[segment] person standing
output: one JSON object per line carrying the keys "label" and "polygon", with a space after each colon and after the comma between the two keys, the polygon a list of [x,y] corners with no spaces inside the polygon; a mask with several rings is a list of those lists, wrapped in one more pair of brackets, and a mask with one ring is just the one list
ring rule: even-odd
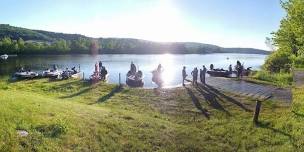
{"label": "person standing", "polygon": [[132,60],[130,67],[130,70],[132,74],[135,74],[136,72],[136,67],[134,63],[133,62]]}
{"label": "person standing", "polygon": [[214,65],[212,64],[210,64],[210,70],[214,70]]}
{"label": "person standing", "polygon": [[240,77],[242,73],[242,66],[240,62],[241,61],[237,61],[236,67],[237,73],[237,78],[241,78]]}
{"label": "person standing", "polygon": [[192,70],[191,74],[193,77],[193,82],[192,80],[193,85],[197,85],[197,84],[198,70],[196,66],[193,71]]}
{"label": "person standing", "polygon": [[203,69],[200,69],[200,79],[202,84],[207,84],[205,82],[205,78],[207,70],[208,69],[204,66],[206,65],[203,65]]}
{"label": "person standing", "polygon": [[232,65],[230,63],[228,70],[229,68],[229,72],[232,72]]}
{"label": "person standing", "polygon": [[186,71],[186,67],[184,66],[182,72],[183,83],[182,81],[183,86],[185,86],[185,83],[184,82],[187,76]]}
{"label": "person standing", "polygon": [[99,72],[101,72],[102,68],[102,62],[100,61],[98,62],[99,68]]}

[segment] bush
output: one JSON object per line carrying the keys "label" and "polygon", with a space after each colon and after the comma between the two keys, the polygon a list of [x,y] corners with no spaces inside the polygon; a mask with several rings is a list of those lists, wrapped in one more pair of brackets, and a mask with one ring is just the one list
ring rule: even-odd
{"label": "bush", "polygon": [[278,73],[279,72],[289,72],[292,64],[291,54],[287,52],[279,51],[275,51],[277,52],[273,52],[271,55],[270,54],[266,60],[265,65],[264,63],[264,68],[266,71]]}
{"label": "bush", "polygon": [[290,73],[273,73],[266,71],[262,71],[264,70],[256,72],[253,76],[253,78],[264,81],[270,82],[279,86],[284,86],[291,85],[293,80],[292,74]]}
{"label": "bush", "polygon": [[299,68],[304,68],[304,56],[297,56],[299,57],[295,57],[293,60],[293,63],[294,67]]}

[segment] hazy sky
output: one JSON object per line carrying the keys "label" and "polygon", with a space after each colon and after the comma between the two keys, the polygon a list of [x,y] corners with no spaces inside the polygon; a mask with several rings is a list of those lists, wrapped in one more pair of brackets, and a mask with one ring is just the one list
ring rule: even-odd
{"label": "hazy sky", "polygon": [[280,6],[279,0],[0,0],[0,23],[10,24],[14,26],[68,33],[76,33],[94,37],[113,37],[136,38],[157,41],[189,41],[207,43],[219,45],[225,47],[249,47],[267,49],[265,43],[265,37],[270,36],[270,33],[277,30],[281,19],[285,15]]}

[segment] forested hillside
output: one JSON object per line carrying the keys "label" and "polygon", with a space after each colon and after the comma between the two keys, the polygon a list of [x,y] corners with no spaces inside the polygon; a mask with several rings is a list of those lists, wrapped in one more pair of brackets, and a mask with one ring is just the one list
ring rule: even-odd
{"label": "forested hillside", "polygon": [[64,54],[81,53],[88,54],[92,53],[115,54],[157,54],[164,53],[187,54],[195,54],[218,53],[244,53],[263,54],[267,54],[270,52],[262,50],[249,48],[224,48],[214,45],[200,43],[186,42],[155,42],[137,39],[123,38],[92,38],[77,34],[68,34],[51,32],[39,30],[31,30],[29,29],[11,26],[7,24],[0,24],[0,54]]}

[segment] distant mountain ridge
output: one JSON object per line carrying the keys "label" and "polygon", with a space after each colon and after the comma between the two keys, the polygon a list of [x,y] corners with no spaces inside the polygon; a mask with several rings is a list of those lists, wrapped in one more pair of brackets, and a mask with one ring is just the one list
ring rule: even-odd
{"label": "distant mountain ridge", "polygon": [[[163,53],[184,54],[196,54],[219,53],[235,53],[258,54],[269,54],[270,52],[265,50],[250,48],[225,48],[214,45],[194,42],[156,42],[138,39],[128,38],[93,38],[78,34],[69,34],[52,32],[40,30],[33,30],[25,28],[11,26],[8,24],[0,24],[0,39],[9,38],[16,41],[21,38],[26,42],[35,42],[35,41],[43,43],[45,45],[50,45],[59,41],[62,42],[63,40],[65,44],[71,51],[59,51],[48,49],[48,53],[63,53],[90,53],[90,49],[92,49],[92,44],[95,44],[97,49],[98,49],[98,53],[109,54],[159,54]],[[78,47],[73,47],[72,44],[77,42],[82,42],[81,47],[84,50],[80,51],[73,51],[73,49]],[[43,54],[43,51],[38,52]]]}

